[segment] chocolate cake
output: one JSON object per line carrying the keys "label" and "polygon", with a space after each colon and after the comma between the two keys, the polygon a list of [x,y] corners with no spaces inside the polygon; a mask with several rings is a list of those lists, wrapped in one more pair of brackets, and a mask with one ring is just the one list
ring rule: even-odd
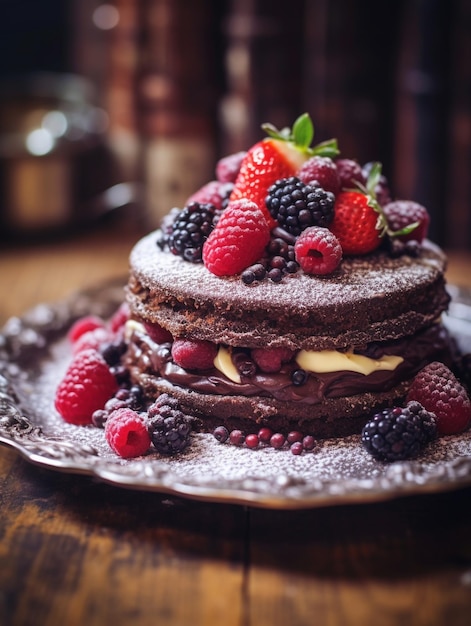
{"label": "chocolate cake", "polygon": [[[201,264],[192,264],[158,247],[160,232],[154,232],[138,242],[130,256],[131,273],[126,295],[135,321],[128,324],[130,346],[128,361],[133,377],[150,397],[168,391],[202,418],[203,428],[209,429],[218,423],[252,429],[265,425],[284,431],[297,427],[316,436],[342,435],[358,431],[373,409],[400,401],[404,396],[410,380],[429,361],[447,359],[448,341],[446,332],[437,320],[449,304],[443,275],[446,260],[442,251],[430,242],[424,243],[418,256],[393,258],[384,252],[344,260],[336,276],[321,278],[300,273],[287,276],[282,285],[267,281],[248,286],[237,277],[215,277]],[[150,324],[165,328],[175,337],[186,337],[215,343],[222,354],[230,354],[232,360],[247,360],[253,348],[287,348],[297,356],[275,373],[258,372],[238,379],[230,365],[225,371],[222,365],[203,371],[186,371],[171,360],[170,343],[156,344],[145,329]],[[291,377],[315,352],[324,361],[335,360],[332,367],[313,364],[307,383],[295,385]],[[370,374],[361,373],[364,366],[373,370]]]}
{"label": "chocolate cake", "polygon": [[[449,362],[449,338],[439,319],[449,303],[444,276],[446,258],[442,250],[425,237],[429,215],[416,203],[391,202],[387,182],[376,166],[361,169],[355,161],[335,159],[313,149],[291,162],[283,142],[292,150],[295,143],[292,136],[271,134],[273,138],[233,157],[241,162],[226,169],[235,173],[231,179],[220,165],[217,178],[189,199],[184,210],[173,210],[161,227],[138,242],[130,254],[130,278],[125,292],[131,315],[125,330],[129,348],[125,359],[133,381],[141,386],[149,399],[166,392],[177,398],[185,409],[198,417],[201,430],[209,431],[220,425],[256,433],[263,425],[284,433],[294,429],[319,437],[342,436],[360,431],[372,412],[403,402],[412,379],[429,361]],[[174,343],[187,341],[214,356],[187,365],[175,357]],[[267,180],[260,180],[266,176],[267,149],[282,152],[281,162]],[[283,203],[298,206],[301,190],[304,195],[303,214],[297,208],[294,222]],[[300,238],[308,238],[309,250],[303,258],[293,253]],[[269,253],[274,239],[292,254],[280,262],[280,253]],[[352,221],[349,205],[346,218],[343,213],[347,203],[362,213]],[[334,265],[324,268],[324,261],[338,254]]]}

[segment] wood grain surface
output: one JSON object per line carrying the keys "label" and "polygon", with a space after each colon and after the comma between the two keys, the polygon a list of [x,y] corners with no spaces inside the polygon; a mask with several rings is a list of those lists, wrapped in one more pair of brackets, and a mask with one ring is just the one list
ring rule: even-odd
{"label": "wood grain surface", "polygon": [[[87,477],[39,468],[8,447],[0,447],[0,625],[5,626],[143,626],[161,624],[176,626],[282,626],[469,626],[471,613],[471,488],[373,503],[295,511],[273,511],[233,505],[201,502],[114,487]],[[58,300],[75,290],[127,273],[127,255],[138,234],[133,228],[113,224],[45,245],[9,246],[0,251],[0,324],[39,302]],[[463,253],[450,255],[450,281],[471,287],[470,256]]]}

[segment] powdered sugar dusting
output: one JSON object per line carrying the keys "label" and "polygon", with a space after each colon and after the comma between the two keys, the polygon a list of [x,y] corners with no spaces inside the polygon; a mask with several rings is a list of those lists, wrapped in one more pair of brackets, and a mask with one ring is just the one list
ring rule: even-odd
{"label": "powdered sugar dusting", "polygon": [[240,307],[265,309],[268,301],[271,308],[283,310],[287,308],[294,312],[303,310],[307,307],[324,306],[335,307],[336,303],[369,298],[373,295],[377,297],[384,297],[399,290],[406,290],[428,285],[433,278],[443,273],[445,266],[445,256],[436,245],[426,241],[419,259],[406,257],[394,258],[385,253],[373,261],[369,256],[345,258],[342,262],[340,271],[327,279],[323,277],[309,276],[299,272],[295,275],[287,275],[284,279],[285,288],[270,281],[265,281],[248,286],[242,284],[238,276],[220,278],[211,274],[203,265],[186,262],[180,257],[160,250],[157,244],[160,231],[155,231],[139,241],[131,252],[130,261],[132,269],[142,284],[152,290],[157,283],[160,288],[174,294],[176,280],[178,280],[178,292],[181,297],[204,301],[209,295],[225,303],[236,303]]}
{"label": "powdered sugar dusting", "polygon": [[[209,434],[194,434],[191,446],[177,457],[166,458],[153,451],[138,459],[126,460],[118,458],[107,445],[103,431],[94,427],[81,427],[66,424],[55,411],[53,401],[56,387],[70,360],[70,350],[63,334],[73,318],[88,312],[110,314],[122,299],[122,288],[115,285],[107,289],[100,285],[96,291],[81,294],[71,302],[50,306],[40,306],[20,319],[13,318],[0,336],[0,441],[17,449],[27,458],[41,465],[65,471],[81,472],[118,485],[218,501],[228,501],[267,507],[300,508],[396,497],[400,495],[453,488],[471,483],[471,432],[437,439],[414,461],[385,465],[377,462],[362,448],[359,436],[322,441],[314,451],[295,456],[286,450],[237,448],[227,444],[220,444]],[[445,322],[463,350],[471,350],[471,298],[453,289],[453,302]]]}
{"label": "powdered sugar dusting", "polygon": [[[77,462],[74,451],[78,454],[80,469],[121,485],[160,490],[214,499],[231,499],[261,505],[295,507],[341,502],[370,497],[389,497],[399,493],[419,490],[428,484],[445,486],[456,479],[456,471],[459,480],[471,481],[471,437],[469,433],[456,437],[437,439],[415,462],[384,465],[375,461],[362,447],[359,436],[321,441],[315,451],[296,456],[288,450],[276,450],[269,447],[254,450],[218,443],[211,434],[194,434],[191,445],[184,453],[168,459],[154,451],[139,459],[125,460],[118,458],[108,447],[101,429],[66,424],[55,411],[53,403],[55,388],[70,359],[68,344],[63,340],[52,345],[50,355],[41,361],[37,375],[17,372],[14,383],[21,410],[43,433],[45,444],[44,464],[50,463],[48,444],[57,443],[56,461],[58,455],[65,469],[76,468]],[[60,442],[67,444],[62,449]]]}

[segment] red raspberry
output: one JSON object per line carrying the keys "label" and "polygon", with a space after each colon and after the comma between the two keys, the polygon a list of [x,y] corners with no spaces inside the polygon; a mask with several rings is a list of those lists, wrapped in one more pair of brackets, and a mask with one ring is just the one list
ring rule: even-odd
{"label": "red raspberry", "polygon": [[274,373],[280,371],[283,363],[287,363],[292,359],[294,352],[287,348],[256,348],[251,351],[251,356],[261,371],[268,373]]}
{"label": "red raspberry", "polygon": [[108,444],[115,453],[124,458],[131,458],[143,455],[148,451],[151,444],[151,439],[144,421],[136,412],[128,408],[122,408],[114,411],[109,415],[105,425],[105,437]]}
{"label": "red raspberry", "polygon": [[341,189],[355,190],[358,188],[356,183],[358,182],[364,185],[366,183],[366,179],[363,173],[360,165],[357,161],[350,159],[337,159],[335,162],[340,180]]}
{"label": "red raspberry", "polygon": [[224,200],[228,199],[233,187],[230,183],[218,181],[210,181],[189,197],[185,204],[186,207],[193,202],[197,202],[200,204],[212,204],[217,209],[222,209]]}
{"label": "red raspberry", "polygon": [[74,357],[56,391],[55,398],[55,407],[65,421],[77,425],[83,425],[92,423],[92,414],[99,409],[103,409],[106,401],[112,397],[118,388],[117,382],[105,361],[97,351],[91,349],[81,351]]}
{"label": "red raspberry", "polygon": [[159,344],[172,342],[172,336],[170,332],[166,329],[161,326],[157,323],[144,322],[144,326],[148,335],[155,343]]}
{"label": "red raspberry", "polygon": [[213,368],[215,358],[218,350],[217,345],[209,341],[184,339],[176,339],[172,345],[171,353],[173,359],[176,364],[185,369],[192,369],[201,370]]}
{"label": "red raspberry", "polygon": [[335,162],[330,158],[316,155],[307,160],[298,172],[297,177],[306,184],[316,180],[325,191],[329,191],[336,195],[340,192],[340,179]]}
{"label": "red raspberry", "polygon": [[332,273],[339,265],[342,259],[342,248],[337,238],[329,229],[321,227],[309,227],[303,231],[296,241],[294,247],[296,260],[304,272],[310,274],[324,275]]}
{"label": "red raspberry", "polygon": [[231,202],[222,214],[216,227],[210,234],[203,247],[203,262],[209,271],[218,276],[229,276],[238,274],[261,258],[270,238],[270,230],[263,212],[254,202],[243,198]]}
{"label": "red raspberry", "polygon": [[407,200],[399,200],[386,204],[383,208],[388,224],[389,230],[393,231],[393,233],[417,222],[419,224],[410,233],[403,235],[399,235],[396,237],[402,241],[414,240],[420,243],[426,238],[430,221],[429,213],[425,207],[415,202]]}
{"label": "red raspberry", "polygon": [[219,160],[216,165],[216,176],[219,181],[224,182],[229,182],[234,183],[239,172],[241,164],[246,155],[246,151],[241,151],[224,157]]}
{"label": "red raspberry", "polygon": [[109,323],[109,327],[112,332],[115,333],[117,332],[123,327],[130,317],[130,312],[128,304],[124,301],[115,312],[112,316]]}
{"label": "red raspberry", "polygon": [[471,423],[471,401],[465,389],[446,365],[436,360],[423,368],[415,377],[410,387],[407,397],[407,401],[417,400],[428,411],[436,414],[438,433],[442,435],[459,433],[465,430]]}
{"label": "red raspberry", "polygon": [[105,323],[102,319],[97,316],[93,315],[89,315],[81,318],[76,321],[71,327],[68,332],[67,336],[70,342],[74,343],[84,334],[88,332],[96,329],[105,327]]}
{"label": "red raspberry", "polygon": [[99,327],[84,333],[76,340],[72,347],[73,354],[77,354],[82,351],[92,349],[98,351],[103,344],[108,343],[113,339],[113,334],[106,328]]}

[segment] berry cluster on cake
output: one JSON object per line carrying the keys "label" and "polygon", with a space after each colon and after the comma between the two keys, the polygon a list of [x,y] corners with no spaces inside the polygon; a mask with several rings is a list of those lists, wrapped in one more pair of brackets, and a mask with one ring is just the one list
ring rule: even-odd
{"label": "berry cluster on cake", "polygon": [[[102,359],[112,378],[94,407],[83,410],[67,373],[57,392],[56,407],[66,420],[104,426],[111,446],[120,454],[130,456],[116,441],[132,432],[142,444],[133,453],[145,451],[152,441],[159,451],[174,453],[187,445],[191,429],[214,433],[219,440],[252,447],[260,445],[284,446],[287,440],[296,454],[313,448],[315,439],[363,432],[364,445],[381,460],[393,460],[413,455],[437,434],[461,432],[471,422],[471,405],[465,388],[457,379],[450,339],[439,318],[450,303],[445,281],[446,258],[442,250],[427,239],[429,215],[425,207],[413,201],[393,199],[379,162],[362,166],[353,159],[341,158],[335,139],[312,146],[314,130],[310,117],[304,113],[291,128],[279,130],[264,124],[268,136],[249,149],[219,160],[214,179],[193,194],[182,209],[172,208],[160,227],[137,243],[130,256],[130,274],[125,303],[110,324],[94,320],[80,320],[72,340],[76,359]],[[445,408],[426,398],[447,389]]]}

